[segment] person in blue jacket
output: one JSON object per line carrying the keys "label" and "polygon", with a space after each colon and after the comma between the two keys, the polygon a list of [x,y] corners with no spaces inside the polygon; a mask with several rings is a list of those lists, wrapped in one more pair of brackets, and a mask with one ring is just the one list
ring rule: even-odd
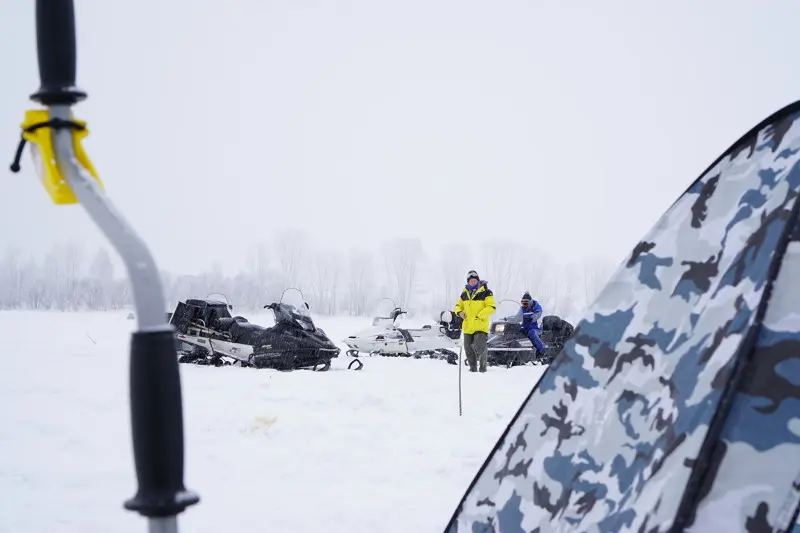
{"label": "person in blue jacket", "polygon": [[533,344],[539,352],[544,352],[547,347],[537,335],[543,330],[539,322],[543,313],[543,309],[539,302],[533,299],[529,293],[525,292],[521,299],[521,306],[517,314],[514,318],[516,322],[521,322],[520,330],[526,333]]}

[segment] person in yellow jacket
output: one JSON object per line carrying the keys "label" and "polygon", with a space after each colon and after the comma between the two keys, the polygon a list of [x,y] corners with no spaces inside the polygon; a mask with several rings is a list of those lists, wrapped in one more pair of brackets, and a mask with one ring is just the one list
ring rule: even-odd
{"label": "person in yellow jacket", "polygon": [[496,310],[496,303],[493,293],[488,287],[487,283],[480,278],[476,271],[472,270],[467,275],[467,283],[460,296],[454,308],[454,312],[463,319],[462,329],[464,334],[464,348],[467,357],[470,372],[486,372],[487,350],[487,342],[490,325],[490,317]]}

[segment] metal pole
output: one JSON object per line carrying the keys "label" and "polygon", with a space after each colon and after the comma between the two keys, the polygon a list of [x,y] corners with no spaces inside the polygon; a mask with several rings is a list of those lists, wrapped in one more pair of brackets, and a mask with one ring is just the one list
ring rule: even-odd
{"label": "metal pole", "polygon": [[462,370],[463,364],[462,360],[463,352],[463,333],[462,336],[462,341],[461,345],[459,349],[459,353],[457,365],[458,365],[458,400],[459,416],[462,416]]}
{"label": "metal pole", "polygon": [[48,108],[49,121],[36,126],[49,128],[58,171],[89,215],[120,255],[126,267],[133,293],[139,329],[132,336],[130,358],[130,402],[134,455],[138,487],[136,495],[125,503],[125,508],[138,512],[149,519],[149,530],[154,533],[177,533],[177,515],[199,501],[200,497],[184,488],[184,440],[181,386],[172,326],[166,322],[165,299],[158,269],[148,247],[109,200],[76,155],[71,107],[86,98],[88,94],[76,88],[76,44],[73,0],[36,0],[36,26],[38,59],[41,87],[30,99]]}

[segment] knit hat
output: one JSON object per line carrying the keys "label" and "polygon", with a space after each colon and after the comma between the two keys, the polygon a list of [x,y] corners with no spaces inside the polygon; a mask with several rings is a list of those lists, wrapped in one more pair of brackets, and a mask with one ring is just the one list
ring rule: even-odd
{"label": "knit hat", "polygon": [[480,277],[476,271],[475,270],[471,270],[468,272],[467,281],[468,281],[473,278],[479,281],[480,281]]}
{"label": "knit hat", "polygon": [[521,299],[521,302],[525,302],[529,303],[533,300],[529,292],[526,291],[523,295]]}

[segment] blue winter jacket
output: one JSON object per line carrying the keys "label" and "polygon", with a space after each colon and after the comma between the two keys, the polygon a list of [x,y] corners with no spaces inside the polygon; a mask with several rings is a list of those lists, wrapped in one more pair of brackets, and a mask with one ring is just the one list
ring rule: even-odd
{"label": "blue winter jacket", "polygon": [[520,307],[520,308],[514,318],[516,322],[521,322],[521,329],[526,332],[532,329],[537,331],[541,331],[541,327],[538,322],[543,313],[543,309],[539,303],[535,300],[533,300],[528,308]]}

